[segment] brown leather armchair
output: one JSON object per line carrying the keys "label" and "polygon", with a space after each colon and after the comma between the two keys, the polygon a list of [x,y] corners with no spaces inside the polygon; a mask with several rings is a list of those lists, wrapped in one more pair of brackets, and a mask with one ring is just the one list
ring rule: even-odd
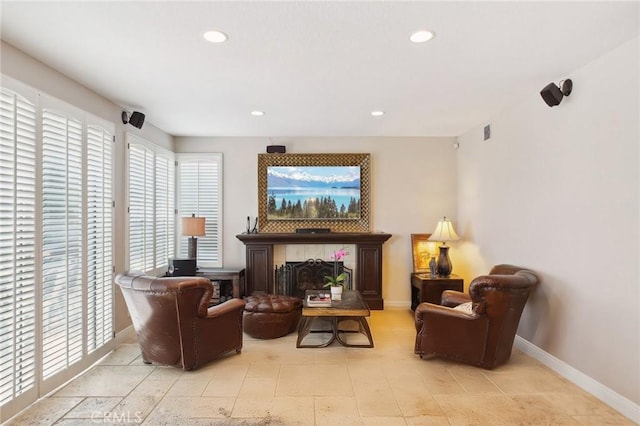
{"label": "brown leather armchair", "polygon": [[[479,276],[472,281],[469,288],[469,294],[448,290],[442,293],[442,306],[423,302],[415,310],[415,322],[417,333],[414,352],[421,355],[430,354],[491,369],[508,361],[511,355],[513,343],[523,309],[531,291],[538,281],[536,275],[531,271],[510,265],[495,265],[488,275]],[[471,313],[466,313],[452,308],[468,302],[472,302]]]}
{"label": "brown leather armchair", "polygon": [[179,366],[186,370],[192,370],[227,352],[234,350],[240,354],[243,344],[242,316],[245,303],[242,299],[232,299],[212,307],[208,307],[213,293],[213,286],[208,279],[201,277],[175,277],[159,278],[147,276],[139,272],[131,271],[117,276],[115,280],[122,290],[141,348],[143,361],[147,363],[155,362],[166,365]]}

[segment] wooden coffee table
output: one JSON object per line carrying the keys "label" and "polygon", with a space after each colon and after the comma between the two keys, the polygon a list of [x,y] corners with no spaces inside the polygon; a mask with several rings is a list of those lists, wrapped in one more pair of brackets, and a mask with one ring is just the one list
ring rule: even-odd
{"label": "wooden coffee table", "polygon": [[[318,290],[308,290],[305,296],[302,312],[302,316],[298,326],[298,336],[296,348],[319,348],[328,346],[336,339],[342,346],[349,347],[373,348],[374,344],[370,329],[366,319],[370,314],[369,308],[359,292],[355,290],[344,290],[342,296],[342,300],[338,301],[332,301],[331,306],[325,307],[309,307],[307,304],[307,295],[322,292]],[[332,333],[331,337],[327,342],[315,345],[307,344],[302,344],[302,340],[311,333]],[[340,337],[345,333],[359,333],[365,335],[368,340],[369,344],[349,344]],[[319,318],[330,318],[331,329],[323,330],[311,330],[312,324]],[[346,320],[355,320],[358,324],[359,330],[340,330],[339,323]]]}

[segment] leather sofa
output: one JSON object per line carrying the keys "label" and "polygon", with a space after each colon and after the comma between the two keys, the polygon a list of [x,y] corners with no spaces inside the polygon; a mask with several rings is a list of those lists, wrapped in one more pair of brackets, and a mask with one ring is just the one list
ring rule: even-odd
{"label": "leather sofa", "polygon": [[477,277],[470,283],[468,294],[450,290],[443,291],[441,305],[422,303],[415,310],[415,323],[417,334],[415,344],[415,353],[421,356],[429,354],[490,369],[505,363],[510,359],[513,343],[523,309],[531,291],[538,282],[537,276],[531,271],[512,265],[495,265],[489,274]]}
{"label": "leather sofa", "polygon": [[131,317],[142,353],[142,358],[145,363],[157,363],[165,365],[178,366],[186,370],[193,370],[217,357],[231,351],[241,352],[243,344],[242,315],[245,303],[242,299],[231,299],[219,305],[208,307],[213,293],[213,287],[210,281],[203,277],[168,277],[158,278],[145,275],[139,272],[131,271],[117,276],[115,281],[121,289]]}

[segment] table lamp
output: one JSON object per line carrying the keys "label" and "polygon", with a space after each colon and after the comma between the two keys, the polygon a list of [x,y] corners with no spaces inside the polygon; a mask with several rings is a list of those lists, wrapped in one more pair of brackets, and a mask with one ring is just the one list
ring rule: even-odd
{"label": "table lamp", "polygon": [[447,277],[451,274],[452,266],[448,253],[449,248],[446,244],[447,241],[454,241],[459,239],[459,238],[454,229],[450,220],[445,217],[439,221],[435,230],[427,240],[442,242],[442,244],[439,248],[439,255],[437,261],[437,265],[436,269],[438,276]]}
{"label": "table lamp", "polygon": [[188,258],[197,259],[197,236],[205,236],[205,217],[195,217],[195,213],[190,217],[184,217],[181,219],[182,231],[182,236],[189,236],[188,249]]}

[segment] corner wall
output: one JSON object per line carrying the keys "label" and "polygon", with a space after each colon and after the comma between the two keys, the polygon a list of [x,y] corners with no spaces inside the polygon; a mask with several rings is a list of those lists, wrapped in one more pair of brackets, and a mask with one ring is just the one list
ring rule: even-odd
{"label": "corner wall", "polygon": [[[581,68],[555,79],[571,78],[574,84],[573,93],[558,106],[549,108],[536,92],[491,119],[492,138],[484,143],[480,127],[459,137],[458,166],[458,228],[466,242],[459,247],[472,275],[485,274],[494,263],[511,263],[530,268],[540,275],[541,282],[527,305],[518,332],[519,336],[612,390],[636,405],[640,404],[640,352],[639,195],[640,87],[639,42],[636,38]],[[540,80],[540,88],[549,82]]]}

